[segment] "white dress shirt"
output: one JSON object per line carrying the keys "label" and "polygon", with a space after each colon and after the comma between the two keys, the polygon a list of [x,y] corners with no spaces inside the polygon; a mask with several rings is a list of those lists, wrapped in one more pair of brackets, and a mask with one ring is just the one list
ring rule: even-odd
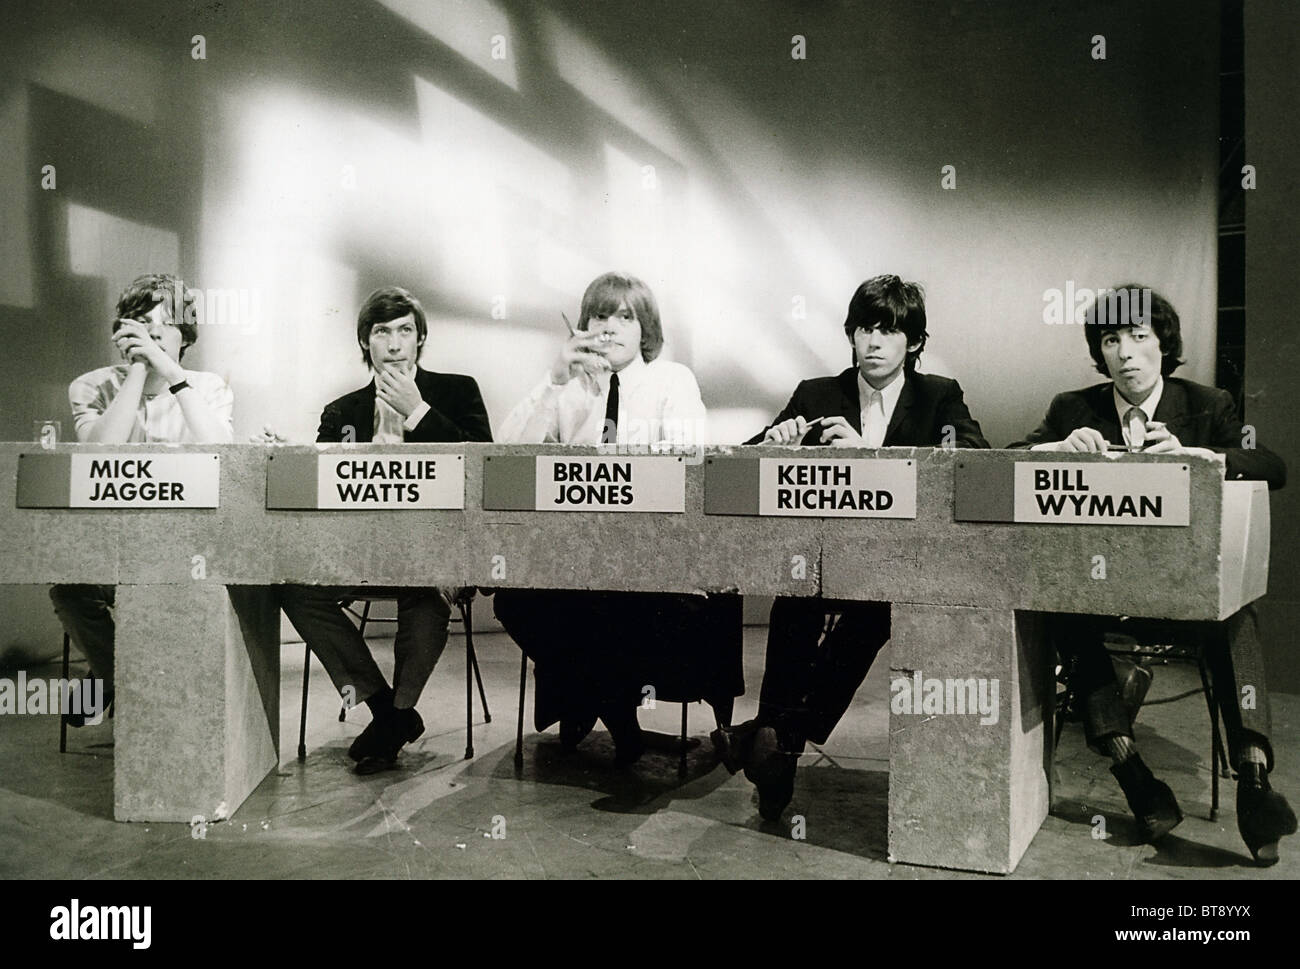
{"label": "white dress shirt", "polygon": [[[659,359],[647,363],[639,356],[619,373],[619,401],[616,441],[617,445],[690,447],[707,443],[706,412],[694,374],[681,364]],[[498,440],[503,443],[552,443],[594,445],[600,444],[610,384],[608,374],[599,379],[598,392],[593,394],[577,377],[562,385],[553,385],[548,374],[508,415],[499,432]]]}
{"label": "white dress shirt", "polygon": [[[375,403],[374,422],[372,428],[372,443],[389,444],[400,444],[405,442],[405,433],[416,428],[431,408],[427,401],[422,399],[412,412],[404,420],[399,412],[376,394]],[[417,368],[413,365],[407,372],[413,377]],[[376,372],[375,381],[379,380],[379,372]]]}
{"label": "white dress shirt", "polygon": [[[863,438],[867,447],[881,447],[891,419],[899,401],[904,384],[905,377],[903,371],[899,371],[888,385],[878,391],[867,382],[859,369],[857,377],[860,405],[860,418]],[[873,396],[879,394],[878,398]]]}
{"label": "white dress shirt", "polygon": [[[172,394],[165,389],[157,395],[142,395],[134,424],[127,439],[127,443],[218,443],[196,440],[188,427],[180,404]],[[99,368],[79,376],[69,385],[69,399],[77,432],[97,421],[109,407],[123,386],[129,371],[127,364]],[[223,424],[233,440],[233,393],[221,377],[213,373],[184,370],[185,379]]]}

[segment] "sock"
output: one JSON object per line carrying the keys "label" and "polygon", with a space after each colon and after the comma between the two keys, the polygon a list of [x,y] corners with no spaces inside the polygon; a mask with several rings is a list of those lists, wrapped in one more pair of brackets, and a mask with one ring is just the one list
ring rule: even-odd
{"label": "sock", "polygon": [[1253,763],[1263,766],[1267,764],[1267,757],[1265,751],[1261,748],[1252,744],[1243,748],[1240,755],[1240,764]]}
{"label": "sock", "polygon": [[390,714],[394,711],[394,690],[386,686],[364,701],[370,709],[372,714],[376,718]]}
{"label": "sock", "polygon": [[1108,738],[1104,741],[1107,751],[1116,765],[1122,764],[1137,754],[1135,744],[1132,738],[1120,735]]}

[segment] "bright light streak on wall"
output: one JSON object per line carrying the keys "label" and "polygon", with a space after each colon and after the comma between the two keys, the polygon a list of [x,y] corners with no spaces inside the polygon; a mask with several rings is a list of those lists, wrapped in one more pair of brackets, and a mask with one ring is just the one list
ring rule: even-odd
{"label": "bright light streak on wall", "polygon": [[581,33],[552,12],[539,9],[544,45],[553,59],[551,66],[561,78],[594,104],[671,158],[682,162],[689,153],[678,132],[677,122],[649,83],[636,79],[633,71],[612,60]]}
{"label": "bright light streak on wall", "polygon": [[379,0],[383,5],[452,49],[484,71],[514,90],[518,90],[515,41],[508,16],[498,5],[486,0]]}
{"label": "bright light streak on wall", "polygon": [[[532,235],[544,226],[546,213],[563,225],[572,215],[572,181],[567,167],[540,148],[422,78],[415,79],[422,132],[429,152],[434,223],[446,284],[479,305],[488,306],[494,294],[512,294],[518,280],[518,266],[511,266],[511,254],[521,233]],[[533,210],[544,210],[542,219],[530,222],[515,208],[515,199],[527,200]],[[536,249],[528,246],[528,251],[513,258],[528,258],[535,273]]]}

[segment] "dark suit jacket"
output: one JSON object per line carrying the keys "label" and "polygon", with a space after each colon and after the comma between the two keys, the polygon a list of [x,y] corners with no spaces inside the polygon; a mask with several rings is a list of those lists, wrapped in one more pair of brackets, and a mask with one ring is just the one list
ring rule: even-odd
{"label": "dark suit jacket", "polygon": [[[430,409],[414,430],[405,431],[405,442],[447,442],[470,441],[490,442],[492,438],[488,416],[476,381],[470,376],[429,372],[417,367],[415,381],[424,400],[430,405]],[[369,444],[373,437],[376,392],[373,379],[368,385],[330,402],[322,412],[317,442],[339,442],[343,440],[343,429],[350,425],[354,430],[352,441]]]}
{"label": "dark suit jacket", "polygon": [[[1227,392],[1179,378],[1165,376],[1162,396],[1152,420],[1163,422],[1184,446],[1204,447],[1226,456],[1226,479],[1265,480],[1271,488],[1281,488],[1286,482],[1286,465],[1277,455],[1263,447],[1242,449],[1243,425],[1237,415],[1232,398]],[[1090,427],[1100,431],[1109,443],[1123,446],[1123,438],[1113,398],[1112,383],[1107,382],[1083,389],[1059,394],[1054,398],[1042,423],[1025,440],[1010,444],[1009,448],[1025,448],[1036,444],[1062,441],[1078,427]]]}
{"label": "dark suit jacket", "polygon": [[[883,446],[939,447],[943,444],[945,426],[950,425],[955,429],[955,446],[971,448],[990,448],[977,422],[971,417],[958,382],[949,378],[912,372],[904,375],[905,382],[884,439]],[[861,411],[856,368],[849,368],[838,375],[804,380],[797,387],[788,404],[768,427],[744,444],[759,444],[770,427],[798,416],[809,420],[821,417],[842,416],[861,434]]]}

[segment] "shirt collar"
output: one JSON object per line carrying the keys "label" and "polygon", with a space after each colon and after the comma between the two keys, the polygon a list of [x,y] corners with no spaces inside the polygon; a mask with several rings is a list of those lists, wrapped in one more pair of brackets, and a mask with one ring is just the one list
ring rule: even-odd
{"label": "shirt collar", "polygon": [[634,387],[644,379],[649,369],[649,366],[638,351],[636,357],[623,370],[618,372],[620,388],[627,389]]}
{"label": "shirt collar", "polygon": [[[882,395],[882,405],[886,414],[891,414],[900,396],[904,385],[905,375],[901,368],[892,381],[878,392]],[[865,380],[859,368],[856,375],[861,408],[865,409],[869,402],[872,393],[877,391]]]}
{"label": "shirt collar", "polygon": [[1138,405],[1131,404],[1121,395],[1116,386],[1112,384],[1113,399],[1121,427],[1125,425],[1125,416],[1131,407],[1136,406],[1140,408],[1148,421],[1153,420],[1163,392],[1163,376],[1159,376],[1152,392],[1142,404]]}

